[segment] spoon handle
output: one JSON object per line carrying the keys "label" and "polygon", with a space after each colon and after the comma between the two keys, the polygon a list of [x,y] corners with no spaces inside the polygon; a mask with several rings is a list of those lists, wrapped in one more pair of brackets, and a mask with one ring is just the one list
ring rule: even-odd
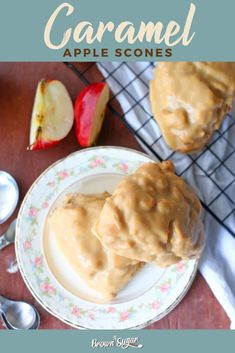
{"label": "spoon handle", "polygon": [[8,242],[7,240],[5,236],[6,235],[2,235],[0,238],[0,250],[1,250],[10,244],[9,240]]}
{"label": "spoon handle", "polygon": [[0,295],[0,314],[4,312],[4,308],[6,304],[7,299],[4,297]]}
{"label": "spoon handle", "polygon": [[4,303],[5,305],[5,301],[6,303],[7,299],[1,295],[0,296],[0,309]]}

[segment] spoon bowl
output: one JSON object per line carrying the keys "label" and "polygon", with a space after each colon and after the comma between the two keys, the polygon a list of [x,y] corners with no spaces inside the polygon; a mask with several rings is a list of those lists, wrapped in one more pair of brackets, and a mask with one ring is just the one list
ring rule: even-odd
{"label": "spoon bowl", "polygon": [[[36,316],[36,318],[34,324],[28,329],[33,330],[35,330],[39,328],[40,322],[40,318],[39,314],[35,308]],[[9,323],[6,318],[4,314],[1,314],[2,319],[6,328],[10,330],[14,330],[14,329]]]}
{"label": "spoon bowl", "polygon": [[13,301],[0,296],[0,311],[3,320],[5,324],[8,329],[22,330],[37,329],[40,323],[40,317],[36,309],[31,305],[27,303],[20,301]]}
{"label": "spoon bowl", "polygon": [[17,184],[15,180],[9,173],[2,171],[0,171],[0,197],[1,201],[0,206],[0,224],[4,223],[13,213],[17,205],[19,198],[19,189]]}
{"label": "spoon bowl", "polygon": [[36,316],[36,314],[34,310],[31,306],[26,303],[22,302],[19,306],[19,304],[20,303],[16,302],[11,304],[5,311],[5,316],[12,327],[16,329],[28,329],[31,327],[35,320]]}

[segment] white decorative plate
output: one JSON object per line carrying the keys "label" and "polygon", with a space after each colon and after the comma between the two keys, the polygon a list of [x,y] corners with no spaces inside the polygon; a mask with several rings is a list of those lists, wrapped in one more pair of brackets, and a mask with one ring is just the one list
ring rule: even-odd
{"label": "white decorative plate", "polygon": [[45,235],[45,222],[50,211],[59,201],[60,197],[68,192],[76,190],[85,193],[91,193],[107,191],[112,192],[118,181],[125,175],[134,172],[139,165],[152,160],[149,156],[129,149],[113,147],[98,147],[79,151],[52,165],[34,183],[27,194],[20,209],[16,230],[16,253],[21,273],[30,291],[42,306],[52,314],[68,324],[77,328],[98,329],[117,329],[142,328],[161,318],[171,311],[181,300],[191,285],[197,270],[197,261],[193,260],[179,263],[166,269],[161,269],[149,264],[144,267],[133,279],[124,290],[120,292],[116,299],[110,303],[103,303],[100,297],[94,290],[90,290],[70,267],[62,255],[56,252],[56,247],[53,241],[47,242]]}

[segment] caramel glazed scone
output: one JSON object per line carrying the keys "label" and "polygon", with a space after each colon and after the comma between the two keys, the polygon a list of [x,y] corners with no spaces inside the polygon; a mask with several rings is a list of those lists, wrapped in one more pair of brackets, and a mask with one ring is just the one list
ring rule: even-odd
{"label": "caramel glazed scone", "polygon": [[83,195],[75,193],[67,196],[64,201],[62,207],[56,208],[49,217],[48,222],[50,232],[54,232],[57,244],[60,250],[73,268],[85,281],[88,285],[101,293],[103,297],[109,300],[116,296],[119,291],[124,287],[133,276],[142,266],[140,262],[133,260],[124,258],[115,254],[110,250],[102,246],[100,242],[91,232],[91,228],[98,217],[104,204],[105,200],[110,194],[106,193],[91,195]]}
{"label": "caramel glazed scone", "polygon": [[174,166],[169,160],[162,163],[148,163],[143,165],[133,174],[123,179],[116,189],[111,197],[107,198],[99,218],[92,230],[101,242],[107,247],[122,256],[146,262],[152,262],[161,267],[165,267],[178,262],[182,259],[187,259],[199,257],[202,251],[204,243],[204,232],[202,223],[200,218],[201,208],[200,202],[191,187],[187,185],[183,179],[175,175]]}
{"label": "caramel glazed scone", "polygon": [[195,152],[202,149],[207,143],[215,130],[219,128],[226,113],[231,110],[233,100],[235,97],[235,63],[217,62],[176,62],[170,63],[159,63],[155,69],[154,76],[150,84],[150,101],[153,114],[161,129],[164,139],[171,148],[185,153],[190,152]]}

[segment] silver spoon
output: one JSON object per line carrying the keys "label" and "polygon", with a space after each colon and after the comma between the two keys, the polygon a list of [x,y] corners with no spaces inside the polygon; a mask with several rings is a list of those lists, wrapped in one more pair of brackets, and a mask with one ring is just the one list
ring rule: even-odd
{"label": "silver spoon", "polygon": [[27,303],[20,301],[16,301],[10,300],[0,295],[0,313],[5,324],[8,329],[18,330],[22,330],[37,329],[40,324],[40,318],[39,314],[35,308],[31,305]]}
{"label": "silver spoon", "polygon": [[19,197],[19,191],[18,186],[15,180],[9,173],[2,171],[0,171],[0,224],[4,223],[13,213],[17,205]]}
{"label": "silver spoon", "polygon": [[12,243],[14,243],[15,239],[15,233],[16,223],[16,219],[14,219],[10,224],[5,234],[1,235],[0,238],[0,250],[1,250],[7,246]]}
{"label": "silver spoon", "polygon": [[[35,320],[35,323],[28,329],[33,330],[39,329],[38,328],[40,324],[40,317],[38,312],[36,310],[36,316],[37,316]],[[14,330],[16,328],[13,328],[11,324],[9,324],[8,320],[7,322],[6,316],[3,314],[1,314],[1,316],[6,328],[10,330]]]}

